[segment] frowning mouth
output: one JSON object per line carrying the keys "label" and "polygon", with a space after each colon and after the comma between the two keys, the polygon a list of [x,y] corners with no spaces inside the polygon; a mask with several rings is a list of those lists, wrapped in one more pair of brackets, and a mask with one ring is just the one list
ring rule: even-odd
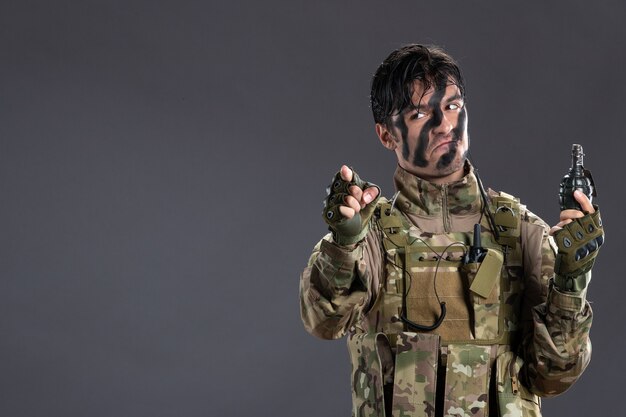
{"label": "frowning mouth", "polygon": [[434,151],[442,147],[443,147],[447,146],[451,144],[454,144],[458,141],[455,139],[447,139],[445,140],[440,142],[433,148],[433,152]]}
{"label": "frowning mouth", "polygon": [[450,144],[456,141],[450,140],[449,141],[445,141],[439,144],[434,148],[436,148]]}

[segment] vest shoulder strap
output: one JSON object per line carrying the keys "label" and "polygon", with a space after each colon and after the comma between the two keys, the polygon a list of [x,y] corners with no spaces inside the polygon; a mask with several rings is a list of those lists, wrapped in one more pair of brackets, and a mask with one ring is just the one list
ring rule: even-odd
{"label": "vest shoulder strap", "polygon": [[379,224],[383,231],[383,244],[386,250],[400,248],[408,247],[408,232],[411,226],[407,218],[396,208],[392,208],[392,203],[385,199],[379,203],[376,210],[376,214]]}
{"label": "vest shoulder strap", "polygon": [[525,214],[525,207],[520,202],[518,198],[504,192],[494,192],[490,190],[490,208],[494,216],[495,225],[498,229],[499,235],[498,243],[505,246],[515,249],[519,246],[521,230],[521,224],[522,218]]}

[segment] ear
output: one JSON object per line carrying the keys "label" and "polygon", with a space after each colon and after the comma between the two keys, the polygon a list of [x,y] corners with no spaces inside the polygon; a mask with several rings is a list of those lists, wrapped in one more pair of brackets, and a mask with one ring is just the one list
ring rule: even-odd
{"label": "ear", "polygon": [[384,147],[390,150],[394,150],[397,148],[398,142],[397,138],[394,135],[384,124],[378,123],[375,125],[375,129],[381,143]]}

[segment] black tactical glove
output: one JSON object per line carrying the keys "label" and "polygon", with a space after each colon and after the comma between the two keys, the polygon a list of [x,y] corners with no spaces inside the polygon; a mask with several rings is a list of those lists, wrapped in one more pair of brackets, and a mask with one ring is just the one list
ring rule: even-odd
{"label": "black tactical glove", "polygon": [[[369,222],[374,212],[377,202],[380,197],[380,188],[376,185],[365,182],[352,170],[353,176],[350,182],[343,180],[340,171],[335,175],[330,186],[326,188],[327,193],[327,197],[324,201],[324,206],[323,217],[333,234],[333,238],[336,243],[343,246],[350,245],[358,242],[364,238],[369,229]],[[340,205],[346,205],[345,199],[349,194],[349,188],[354,185],[364,190],[370,187],[375,187],[379,189],[377,197],[371,202],[364,207],[350,219],[345,218],[339,211]]]}
{"label": "black tactical glove", "polygon": [[604,235],[600,213],[596,206],[596,211],[581,218],[575,219],[553,235],[558,248],[554,271],[556,275],[554,283],[559,290],[570,292],[580,292],[587,286],[586,273],[591,270],[600,247],[604,242]]}

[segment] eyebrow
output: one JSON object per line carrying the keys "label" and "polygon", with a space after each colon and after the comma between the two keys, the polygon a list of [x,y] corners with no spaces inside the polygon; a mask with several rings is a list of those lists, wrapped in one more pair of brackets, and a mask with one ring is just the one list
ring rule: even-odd
{"label": "eyebrow", "polygon": [[461,99],[462,101],[463,99],[463,98],[460,94],[456,94],[450,97],[445,100],[445,103],[449,103],[453,101]]}

